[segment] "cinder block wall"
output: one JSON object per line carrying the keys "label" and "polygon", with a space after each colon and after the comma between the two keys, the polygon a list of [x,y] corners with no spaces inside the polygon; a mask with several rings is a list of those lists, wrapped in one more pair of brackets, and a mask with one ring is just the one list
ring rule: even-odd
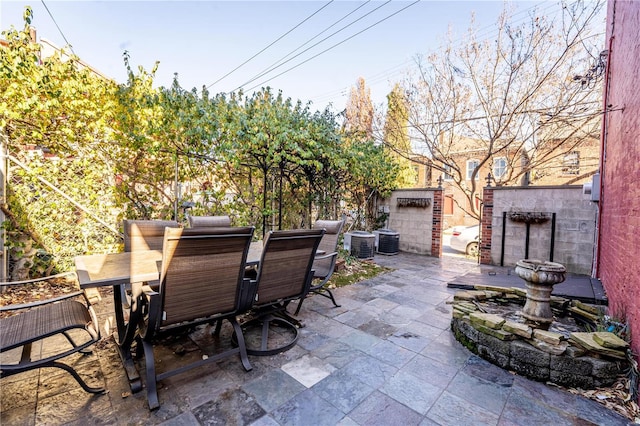
{"label": "cinder block wall", "polygon": [[[400,234],[399,247],[400,251],[441,257],[442,250],[441,241],[443,213],[442,203],[443,191],[439,189],[404,189],[393,191],[391,196],[387,199],[379,201],[379,205],[388,206],[389,210],[388,227]],[[404,207],[398,206],[398,198],[426,198],[430,200],[428,207]]]}
{"label": "cinder block wall", "polygon": [[529,225],[529,240],[528,259],[551,260],[552,214],[556,215],[553,261],[564,265],[568,272],[591,275],[594,251],[597,205],[590,201],[590,195],[583,195],[582,186],[550,186],[546,187],[498,187],[485,189],[485,209],[482,227],[481,263],[500,265],[502,256],[503,213],[507,212],[504,222],[504,247],[503,266],[513,266],[518,260],[526,258],[526,223],[510,220],[510,212],[537,212],[545,214],[550,219],[543,223]]}

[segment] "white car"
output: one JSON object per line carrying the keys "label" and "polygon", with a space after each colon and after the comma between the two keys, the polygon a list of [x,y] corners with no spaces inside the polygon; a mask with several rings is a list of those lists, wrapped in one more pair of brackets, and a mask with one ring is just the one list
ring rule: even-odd
{"label": "white car", "polygon": [[454,227],[450,242],[450,247],[455,250],[463,252],[470,256],[477,256],[479,249],[479,225],[472,225],[474,226],[461,227]]}

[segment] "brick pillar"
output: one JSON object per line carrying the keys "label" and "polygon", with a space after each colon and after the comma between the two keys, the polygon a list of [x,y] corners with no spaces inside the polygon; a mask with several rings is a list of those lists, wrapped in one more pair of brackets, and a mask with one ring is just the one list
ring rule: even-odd
{"label": "brick pillar", "polygon": [[492,264],[491,253],[492,226],[493,206],[493,198],[494,188],[490,187],[485,187],[483,190],[483,205],[480,235],[480,264]]}
{"label": "brick pillar", "polygon": [[444,196],[444,190],[441,188],[434,190],[433,203],[432,235],[431,255],[440,258],[442,257],[442,226],[444,218],[443,200]]}

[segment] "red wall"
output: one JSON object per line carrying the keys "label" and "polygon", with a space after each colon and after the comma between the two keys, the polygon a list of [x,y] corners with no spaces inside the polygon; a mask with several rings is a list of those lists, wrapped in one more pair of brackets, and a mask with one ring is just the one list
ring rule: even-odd
{"label": "red wall", "polygon": [[605,80],[605,95],[604,104],[611,111],[603,116],[603,153],[601,164],[602,189],[600,203],[600,223],[596,273],[603,283],[609,299],[610,314],[626,319],[631,328],[632,345],[636,354],[640,356],[640,103],[640,1],[609,0],[608,4],[607,23],[607,41],[609,52],[609,63]]}

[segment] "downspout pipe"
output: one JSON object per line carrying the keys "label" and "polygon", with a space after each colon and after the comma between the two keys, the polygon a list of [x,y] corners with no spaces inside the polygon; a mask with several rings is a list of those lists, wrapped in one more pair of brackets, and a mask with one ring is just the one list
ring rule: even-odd
{"label": "downspout pipe", "polygon": [[611,60],[613,53],[613,43],[615,39],[615,13],[617,0],[613,0],[613,7],[611,22],[611,35],[608,41],[607,65],[605,73],[605,82],[603,90],[603,115],[601,135],[602,133],[602,140],[600,154],[600,171],[599,193],[598,212],[596,236],[596,249],[594,266],[592,275],[596,278],[600,278],[600,266],[601,250],[600,235],[602,227],[602,212],[603,202],[606,195],[604,189],[606,157],[606,150],[608,135],[608,110],[611,81]]}

